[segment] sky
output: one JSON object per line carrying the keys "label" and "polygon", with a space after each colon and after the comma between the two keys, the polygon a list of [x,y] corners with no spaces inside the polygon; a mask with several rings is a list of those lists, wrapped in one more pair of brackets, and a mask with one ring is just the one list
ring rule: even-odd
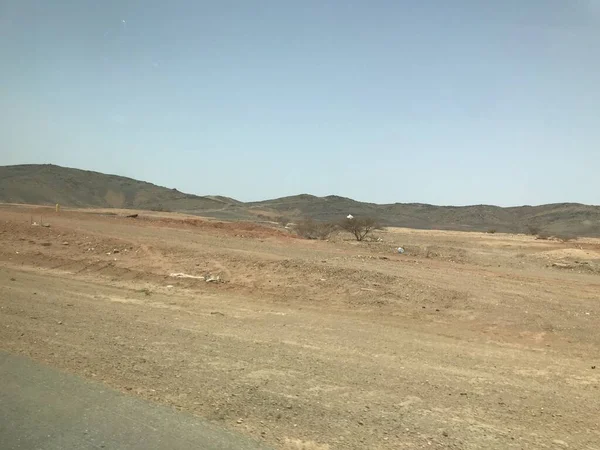
{"label": "sky", "polygon": [[212,1],[102,0],[0,0],[0,165],[49,163],[127,176],[195,194],[220,194],[246,201],[300,194],[337,195],[378,203],[413,202],[452,205],[481,204],[514,205],[565,202],[600,203],[600,0],[363,0],[226,0]]}

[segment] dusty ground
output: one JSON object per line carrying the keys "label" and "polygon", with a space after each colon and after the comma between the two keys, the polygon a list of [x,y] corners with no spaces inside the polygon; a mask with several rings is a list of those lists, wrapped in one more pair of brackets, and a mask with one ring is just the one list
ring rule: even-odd
{"label": "dusty ground", "polygon": [[[90,212],[64,211],[57,215],[49,209],[8,206],[0,207],[0,347],[135,394],[194,413],[285,449],[540,449],[549,448],[600,449],[600,270],[600,242],[590,239],[565,243],[512,235],[421,231],[394,229],[380,234],[382,242],[358,243],[336,238],[329,242],[306,241],[251,224],[224,224],[170,215],[142,215],[136,219]],[[222,282],[170,277],[171,273],[219,277]],[[29,225],[42,214],[50,227]],[[400,244],[408,251],[402,256],[393,250]]]}

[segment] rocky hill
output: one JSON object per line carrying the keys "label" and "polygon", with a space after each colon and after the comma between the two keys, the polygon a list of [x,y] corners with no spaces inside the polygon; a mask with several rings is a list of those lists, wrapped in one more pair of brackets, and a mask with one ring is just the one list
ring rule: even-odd
{"label": "rocky hill", "polygon": [[487,205],[478,205],[461,207],[420,204],[379,204],[359,202],[351,199],[337,196],[318,197],[306,194],[257,202],[245,203],[223,196],[198,196],[124,177],[51,165],[19,165],[15,166],[0,166],[0,202],[10,203],[51,204],[59,203],[64,206],[83,207],[121,208],[176,211],[233,220],[297,220],[304,217],[311,217],[317,220],[338,220],[350,213],[356,216],[371,216],[379,218],[385,225],[427,229],[476,230],[481,231],[522,232],[533,226],[549,234],[600,236],[600,207],[570,203],[505,208]]}
{"label": "rocky hill", "polygon": [[16,166],[0,166],[0,201],[9,203],[50,204],[59,203],[64,206],[81,207],[122,208],[160,210],[222,209],[227,203],[219,198],[191,195],[149,183],[120,176],[50,165],[18,165]]}

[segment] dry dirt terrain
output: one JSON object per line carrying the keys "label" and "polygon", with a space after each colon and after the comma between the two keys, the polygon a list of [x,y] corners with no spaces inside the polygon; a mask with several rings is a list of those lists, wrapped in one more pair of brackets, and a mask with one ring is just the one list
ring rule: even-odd
{"label": "dry dirt terrain", "polygon": [[[242,223],[230,224],[176,215],[142,213],[136,218],[126,218],[122,212],[64,211],[58,214],[47,208],[4,206],[0,208],[0,348],[103,383],[119,390],[196,414],[282,449],[600,449],[600,240],[584,239],[565,243],[518,235],[422,231],[392,229],[379,233],[380,241],[356,243],[339,236],[328,242],[297,239],[284,230]],[[395,249],[401,245],[407,250],[402,256]]]}

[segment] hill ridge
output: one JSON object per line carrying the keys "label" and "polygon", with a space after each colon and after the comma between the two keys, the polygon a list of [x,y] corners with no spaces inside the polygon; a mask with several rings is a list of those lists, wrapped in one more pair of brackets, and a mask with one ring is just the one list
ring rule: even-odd
{"label": "hill ridge", "polygon": [[310,194],[302,194],[252,202],[244,202],[231,198],[218,195],[196,195],[123,176],[82,169],[64,167],[52,164],[25,164],[21,165],[0,166],[0,203],[59,204],[69,207],[90,207],[140,209],[174,211],[207,216],[228,220],[279,220],[282,216],[293,220],[309,216],[317,220],[338,220],[348,214],[373,216],[379,218],[385,225],[415,228],[510,232],[524,232],[529,225],[539,228],[549,233],[600,236],[600,206],[587,205],[579,203],[558,203],[534,206],[528,205],[504,207],[491,205],[441,206],[422,203],[396,203],[380,204],[359,201],[338,195],[317,196]]}

